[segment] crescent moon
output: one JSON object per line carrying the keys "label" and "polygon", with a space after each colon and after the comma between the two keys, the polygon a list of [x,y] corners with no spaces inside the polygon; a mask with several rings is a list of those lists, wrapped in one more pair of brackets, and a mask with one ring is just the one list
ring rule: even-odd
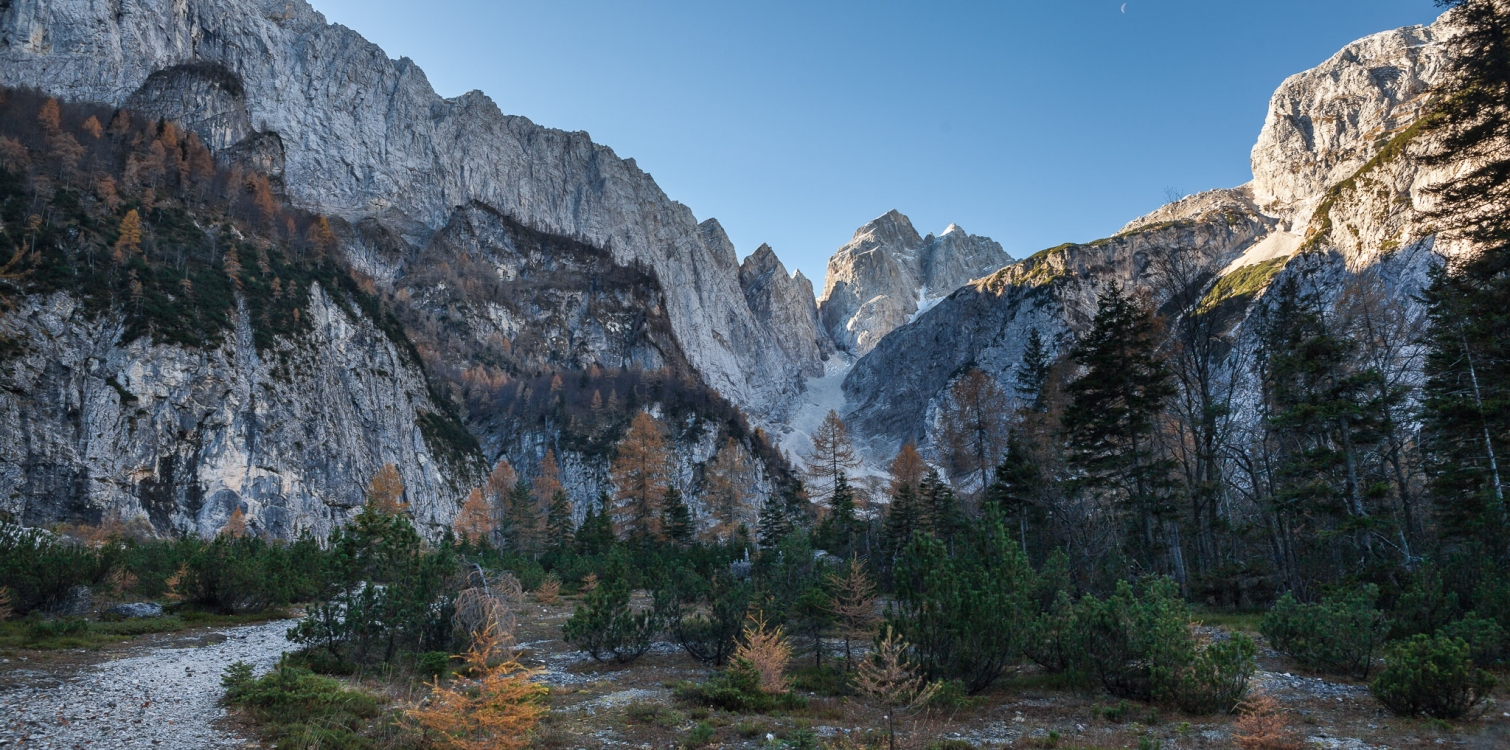
{"label": "crescent moon", "polygon": [[1121,6],[1121,11],[1124,15],[1125,14],[1127,5],[1127,3],[1123,3]]}

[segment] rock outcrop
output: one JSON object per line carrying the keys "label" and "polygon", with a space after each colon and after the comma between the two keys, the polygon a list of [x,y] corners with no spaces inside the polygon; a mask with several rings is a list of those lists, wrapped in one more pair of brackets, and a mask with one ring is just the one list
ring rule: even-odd
{"label": "rock outcrop", "polygon": [[236,311],[234,332],[218,347],[206,350],[152,343],[144,337],[123,345],[119,315],[92,316],[68,293],[29,297],[0,321],[0,337],[24,343],[20,353],[0,364],[0,507],[29,526],[67,520],[97,524],[103,517],[146,518],[159,533],[215,534],[239,508],[253,531],[289,539],[306,530],[321,536],[359,510],[369,478],[386,462],[399,467],[416,522],[431,530],[450,523],[468,484],[481,468],[467,465],[476,447],[448,444],[441,409],[433,403],[418,361],[369,320],[342,307],[316,285],[310,292],[311,331],[297,340],[279,339],[273,349],[258,352],[244,306]]}
{"label": "rock outcrop", "polygon": [[69,99],[141,106],[159,116],[179,120],[228,152],[276,164],[288,195],[300,206],[357,223],[375,219],[418,248],[447,223],[456,207],[478,202],[531,228],[607,249],[621,266],[642,265],[654,274],[665,293],[666,314],[686,358],[707,383],[758,416],[777,410],[822,358],[817,344],[794,347],[772,340],[744,301],[736,255],[727,238],[701,232],[689,208],[669,199],[647,173],[582,133],[545,129],[521,117],[505,116],[487,96],[475,91],[450,100],[437,96],[419,68],[408,59],[394,60],[345,26],[332,25],[302,0],[145,0],[122,5],[81,0],[7,3],[0,7],[0,84],[32,86]]}
{"label": "rock outcrop", "polygon": [[[833,349],[831,341],[821,326],[812,283],[799,271],[790,275],[769,245],[763,244],[745,260],[740,267],[740,281],[747,303],[759,322],[766,327],[770,335],[790,356],[797,357],[815,347],[826,357]],[[808,377],[821,376],[823,368],[821,364],[804,373]]]}
{"label": "rock outcrop", "polygon": [[888,333],[911,320],[917,312],[975,278],[981,277],[1011,262],[1011,258],[992,239],[970,235],[952,223],[941,235],[920,237],[907,217],[893,210],[859,228],[852,239],[830,258],[819,308],[823,326],[837,346],[857,356],[870,351]]}

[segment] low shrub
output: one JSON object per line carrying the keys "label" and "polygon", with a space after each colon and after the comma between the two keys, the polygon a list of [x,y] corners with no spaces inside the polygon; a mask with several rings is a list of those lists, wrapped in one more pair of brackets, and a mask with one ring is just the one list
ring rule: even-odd
{"label": "low shrub", "polygon": [[617,578],[602,582],[585,596],[563,628],[563,640],[585,651],[595,660],[625,664],[633,661],[646,652],[659,629],[657,619],[652,611],[635,612],[630,609],[630,593],[624,580]]}
{"label": "low shrub", "polygon": [[715,734],[715,729],[712,724],[706,721],[701,721],[689,732],[683,746],[690,749],[700,748],[710,744]]}
{"label": "low shrub", "polygon": [[1494,620],[1479,617],[1473,612],[1463,618],[1450,623],[1439,629],[1436,634],[1444,637],[1461,639],[1469,645],[1470,656],[1475,665],[1482,668],[1490,668],[1503,662],[1510,648],[1510,639],[1503,628]]}
{"label": "low shrub", "polygon": [[1457,719],[1469,714],[1486,699],[1496,684],[1494,677],[1473,665],[1469,644],[1461,639],[1419,634],[1405,641],[1395,643],[1386,651],[1384,668],[1369,687],[1374,696],[1392,712],[1402,716],[1425,716],[1437,719]]}
{"label": "low shrub", "polygon": [[327,748],[335,750],[369,750],[392,746],[392,738],[400,732],[392,723],[379,721],[385,712],[377,699],[365,692],[349,688],[335,679],[318,675],[304,668],[282,665],[260,678],[254,678],[250,664],[239,662],[228,667],[222,679],[226,692],[224,700],[228,705],[242,710],[254,721],[263,737],[274,742],[281,748]]}
{"label": "low shrub", "polygon": [[1389,628],[1387,618],[1373,606],[1378,594],[1377,586],[1370,585],[1338,595],[1324,598],[1320,604],[1301,604],[1289,592],[1282,596],[1261,622],[1261,631],[1275,649],[1290,656],[1304,668],[1315,672],[1366,679],[1372,670],[1375,656],[1385,641]]}
{"label": "low shrub", "polygon": [[1213,643],[1198,651],[1191,665],[1179,675],[1176,690],[1176,702],[1184,712],[1200,715],[1231,711],[1241,702],[1248,691],[1250,681],[1255,669],[1256,645],[1250,637],[1241,633],[1234,633],[1226,640]]}
{"label": "low shrub", "polygon": [[779,710],[796,710],[806,707],[806,699],[789,692],[771,694],[760,689],[761,673],[750,661],[735,658],[728,666],[703,683],[682,682],[677,686],[676,693],[679,698],[689,702],[730,711],[763,713]]}
{"label": "low shrub", "polygon": [[254,537],[240,538],[224,535],[190,552],[183,564],[184,575],[179,579],[176,592],[189,602],[231,614],[261,612],[273,606],[292,601],[287,587],[289,571],[283,550],[262,539]]}
{"label": "low shrub", "polygon": [[14,614],[23,615],[35,610],[47,610],[61,603],[71,589],[80,585],[94,587],[106,580],[115,566],[120,550],[119,545],[106,545],[96,548],[64,541],[45,531],[0,521],[0,579],[10,591],[10,605]]}

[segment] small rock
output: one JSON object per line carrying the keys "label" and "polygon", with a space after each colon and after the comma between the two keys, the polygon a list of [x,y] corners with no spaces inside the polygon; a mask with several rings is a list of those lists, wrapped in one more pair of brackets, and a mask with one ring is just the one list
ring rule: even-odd
{"label": "small rock", "polygon": [[161,617],[163,613],[162,605],[151,602],[137,602],[118,605],[108,610],[106,614],[126,619],[150,618]]}

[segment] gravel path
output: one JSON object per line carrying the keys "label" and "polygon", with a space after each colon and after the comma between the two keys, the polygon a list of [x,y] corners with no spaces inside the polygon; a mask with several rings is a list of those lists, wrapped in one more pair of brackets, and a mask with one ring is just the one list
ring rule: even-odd
{"label": "gravel path", "polygon": [[196,750],[238,746],[247,742],[212,725],[226,714],[217,702],[223,693],[220,680],[225,667],[236,661],[250,662],[259,674],[271,668],[289,645],[284,635],[293,621],[276,621],[258,625],[230,628],[207,633],[194,645],[152,649],[147,654],[105,662],[62,677],[37,674],[31,685],[0,691],[0,748],[98,749],[145,748]]}

